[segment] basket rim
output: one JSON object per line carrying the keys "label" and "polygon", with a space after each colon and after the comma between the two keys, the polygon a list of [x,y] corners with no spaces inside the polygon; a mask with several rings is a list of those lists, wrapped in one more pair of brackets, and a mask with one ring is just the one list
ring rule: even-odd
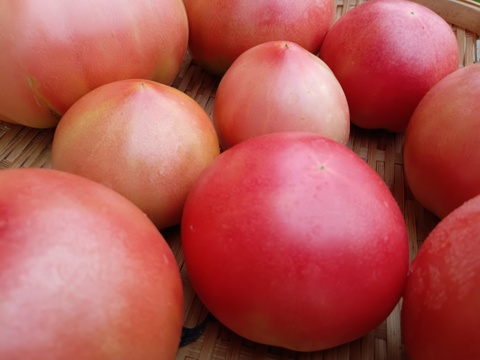
{"label": "basket rim", "polygon": [[424,5],[437,13],[448,22],[480,35],[480,2],[472,0],[412,0],[415,2]]}

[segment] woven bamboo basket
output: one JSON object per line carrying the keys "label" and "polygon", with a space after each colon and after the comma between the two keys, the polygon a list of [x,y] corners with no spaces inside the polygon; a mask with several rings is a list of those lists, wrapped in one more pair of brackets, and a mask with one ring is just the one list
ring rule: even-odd
{"label": "woven bamboo basket", "polygon": [[[380,360],[395,360],[406,359],[402,346],[399,303],[387,319],[381,325],[365,336],[352,342],[335,348],[313,353],[301,353],[251,342],[233,333],[215,320],[208,321],[198,339],[188,345],[179,348],[176,360],[235,359],[239,360],[256,359],[293,359],[344,360],[351,359]],[[408,230],[412,259],[425,238],[438,221],[436,217],[420,205],[413,197],[404,178],[402,152],[403,134],[394,134],[383,131],[368,131],[353,127],[348,146],[370,165],[385,181],[398,203],[404,215]],[[41,130],[0,122],[0,169],[20,167],[50,167],[51,142],[53,137],[54,129]],[[460,52],[459,67],[480,61],[480,2],[472,0],[414,0],[438,12],[450,25],[456,35]],[[212,77],[191,61],[187,54],[180,72],[172,85],[192,97],[211,115],[219,78]],[[183,259],[178,229],[172,228],[163,232],[177,259],[181,272],[184,285],[185,311],[184,325],[191,328],[196,326],[207,317],[208,312],[196,296],[189,282]],[[336,0],[336,15],[337,19],[350,10],[368,0]]]}

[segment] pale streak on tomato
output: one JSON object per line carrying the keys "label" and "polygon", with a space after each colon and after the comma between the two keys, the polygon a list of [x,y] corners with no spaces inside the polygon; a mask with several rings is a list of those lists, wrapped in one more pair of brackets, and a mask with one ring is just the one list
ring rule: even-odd
{"label": "pale streak on tomato", "polygon": [[43,107],[47,109],[53,116],[59,120],[61,118],[62,114],[58,111],[46,100],[44,96],[40,93],[38,83],[34,76],[28,76],[26,79],[27,86],[31,89],[34,96],[38,104]]}

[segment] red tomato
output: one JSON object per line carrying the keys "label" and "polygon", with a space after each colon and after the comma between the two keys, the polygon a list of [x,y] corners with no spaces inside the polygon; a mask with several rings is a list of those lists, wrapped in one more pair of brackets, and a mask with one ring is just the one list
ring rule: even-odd
{"label": "red tomato", "polygon": [[264,42],[276,40],[295,42],[313,53],[317,53],[328,29],[334,20],[335,0],[234,0],[183,0],[188,14],[189,34],[189,51],[195,61],[209,71],[217,75],[222,75],[239,55],[248,49]]}
{"label": "red tomato", "polygon": [[0,105],[0,120],[18,123],[34,127],[53,127],[69,107],[84,94],[101,85],[121,79],[142,78],[170,83],[177,75],[186,52],[188,41],[188,21],[182,0],[84,0],[80,1],[36,0],[0,1],[0,82],[1,86]]}
{"label": "red tomato", "polygon": [[367,129],[381,128],[397,132],[404,131],[415,108],[428,90],[441,79],[458,68],[459,54],[456,38],[449,24],[438,15],[422,5],[410,1],[398,0],[371,0],[356,7],[340,18],[328,32],[321,49],[319,55],[333,71],[344,90],[350,107],[350,114],[352,123]]}
{"label": "red tomato", "polygon": [[180,220],[184,202],[192,185],[206,165],[210,163],[219,153],[219,145],[217,135],[208,115],[202,107],[191,98],[179,90],[169,86],[150,81],[130,79],[103,85],[84,96],[71,107],[63,117],[56,128],[52,145],[52,168],[78,174],[109,186],[129,199],[142,209],[160,229],[177,224]]}
{"label": "red tomato", "polygon": [[199,297],[216,318],[233,331],[250,340],[300,351],[320,350],[347,342],[366,334],[385,320],[400,298],[408,269],[408,244],[405,222],[392,194],[379,176],[359,157],[345,146],[314,133],[283,132],[259,136],[236,145],[224,152],[207,167],[193,187],[187,199],[182,220],[181,234],[185,260],[191,282]]}
{"label": "red tomato", "polygon": [[274,41],[261,44],[249,49],[237,58],[222,78],[217,89],[213,112],[213,119],[222,147],[225,149],[243,140],[266,133],[282,131],[308,131],[315,132],[344,144],[348,142],[350,127],[348,106],[345,95],[339,83],[329,68],[317,57],[295,43],[282,41]]}
{"label": "red tomato", "polygon": [[182,284],[177,263],[168,245],[152,223],[129,201],[104,186],[78,176],[53,170],[28,168],[0,170],[2,189],[0,193],[0,358],[11,360],[37,359],[62,360],[68,359],[87,360],[173,359],[178,349],[183,319],[183,299]]}
{"label": "red tomato", "polygon": [[404,145],[404,165],[405,173],[408,184],[417,200],[439,217],[443,217],[469,199],[480,193],[480,107],[480,64],[474,64],[455,71],[437,84],[428,92],[417,107],[407,128]]}
{"label": "red tomato", "polygon": [[405,289],[401,315],[404,344],[410,360],[432,360],[477,359],[480,352],[480,334],[477,327],[480,321],[480,197],[477,196],[447,215],[428,236],[412,263]]}

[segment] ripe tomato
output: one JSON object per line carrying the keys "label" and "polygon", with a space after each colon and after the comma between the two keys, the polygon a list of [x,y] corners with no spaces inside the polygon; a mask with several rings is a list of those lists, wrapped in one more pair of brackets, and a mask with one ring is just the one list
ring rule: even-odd
{"label": "ripe tomato", "polygon": [[59,119],[74,102],[89,91],[101,85],[121,79],[136,78],[151,79],[169,84],[176,76],[186,53],[188,41],[188,21],[182,0],[84,0],[80,1],[36,0],[0,1],[0,82],[1,86],[0,105],[0,120],[42,128],[55,126]]}
{"label": "ripe tomato", "polygon": [[335,0],[329,0],[235,0],[184,0],[188,16],[189,32],[189,51],[195,61],[213,74],[222,75],[239,55],[248,49],[264,42],[277,40],[295,42],[313,53],[317,53],[325,35],[334,20]]}
{"label": "ripe tomato", "polygon": [[217,136],[209,116],[201,106],[184,93],[172,87],[151,81],[130,79],[104,85],[90,92],[74,104],[63,117],[56,128],[52,145],[52,168],[78,174],[109,186],[129,199],[148,215],[159,229],[179,224],[184,203],[190,188],[201,172],[219,153],[219,145]]}
{"label": "ripe tomato", "polygon": [[217,89],[213,112],[213,121],[217,131],[221,145],[225,149],[243,140],[266,133],[282,131],[308,131],[315,132],[344,144],[348,142],[350,127],[348,105],[345,95],[339,83],[331,71],[322,60],[295,43],[283,41],[273,41],[254,46],[238,57],[222,78]]}
{"label": "ripe tomato", "polygon": [[477,327],[480,321],[480,197],[477,196],[460,206],[444,218],[430,233],[412,262],[404,293],[401,316],[402,332],[406,350],[411,360],[431,360],[476,359],[480,353],[480,334]]}
{"label": "ripe tomato", "polygon": [[406,130],[404,146],[404,167],[407,182],[412,192],[419,202],[439,217],[443,217],[469,199],[480,193],[480,123],[480,64],[475,64],[459,69],[442,80],[427,93],[416,109]]}
{"label": "ripe tomato", "polygon": [[404,219],[391,193],[381,178],[359,157],[345,146],[314,133],[281,132],[256,137],[238,144],[225,151],[208,166],[193,187],[187,199],[182,220],[181,232],[185,261],[191,282],[199,297],[216,318],[233,331],[250,340],[300,351],[320,350],[347,342],[366,334],[384,321],[400,298],[408,269],[408,242]]}
{"label": "ripe tomato", "polygon": [[416,106],[428,90],[441,79],[458,68],[459,58],[458,44],[450,25],[438,15],[424,6],[411,1],[399,0],[371,0],[356,7],[344,15],[332,26],[324,40],[319,55],[333,71],[343,88],[349,104],[352,123],[364,128],[380,128],[399,132],[404,131]]}
{"label": "ripe tomato", "polygon": [[146,360],[173,359],[178,349],[183,319],[183,299],[182,284],[177,263],[168,245],[155,227],[136,206],[110,189],[82,177],[54,170],[28,168],[0,170],[0,181],[2,188],[0,195],[0,358],[10,360],[41,359],[58,360],[72,359],[81,360],[122,360],[139,359]]}

